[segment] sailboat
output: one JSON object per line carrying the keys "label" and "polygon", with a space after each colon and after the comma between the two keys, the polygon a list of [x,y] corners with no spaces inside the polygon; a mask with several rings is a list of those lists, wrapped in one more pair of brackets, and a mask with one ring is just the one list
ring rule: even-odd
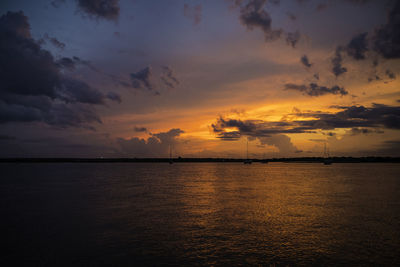
{"label": "sailboat", "polygon": [[169,146],[169,164],[173,164],[172,153],[172,149],[170,144]]}
{"label": "sailboat", "polygon": [[246,161],[245,159],[243,163],[246,164],[252,164],[252,160],[248,158],[248,139],[247,142],[247,148],[246,157]]}
{"label": "sailboat", "polygon": [[324,144],[324,156],[323,161],[324,165],[330,165],[334,162],[333,161],[329,154],[329,150],[328,152],[326,145],[326,141]]}

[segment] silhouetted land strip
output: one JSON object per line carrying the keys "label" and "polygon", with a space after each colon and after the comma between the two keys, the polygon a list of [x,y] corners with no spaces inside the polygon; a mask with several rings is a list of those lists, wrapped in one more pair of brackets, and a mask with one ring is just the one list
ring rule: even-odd
{"label": "silhouetted land strip", "polygon": [[[162,162],[169,163],[170,158],[0,158],[0,163],[109,163],[150,162]],[[332,157],[333,163],[378,163],[382,162],[391,163],[400,163],[400,157]],[[281,158],[259,159],[250,159],[254,162],[276,162],[299,163],[308,163],[323,162],[325,158],[319,157],[298,157],[296,158]],[[180,158],[173,158],[173,162],[179,163],[192,162],[242,162],[246,159],[228,158]]]}

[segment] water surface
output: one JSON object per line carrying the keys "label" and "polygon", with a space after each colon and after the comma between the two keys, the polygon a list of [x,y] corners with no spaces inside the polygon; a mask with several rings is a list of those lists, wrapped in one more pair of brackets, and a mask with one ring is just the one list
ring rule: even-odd
{"label": "water surface", "polygon": [[0,203],[2,240],[6,247],[0,260],[2,266],[10,262],[15,265],[38,266],[78,266],[187,265],[392,265],[400,265],[400,165],[383,163],[361,164],[335,164],[328,166],[316,163],[277,163],[245,165],[238,163],[182,163],[170,165],[165,163],[68,163],[10,164],[2,163],[0,167]]}

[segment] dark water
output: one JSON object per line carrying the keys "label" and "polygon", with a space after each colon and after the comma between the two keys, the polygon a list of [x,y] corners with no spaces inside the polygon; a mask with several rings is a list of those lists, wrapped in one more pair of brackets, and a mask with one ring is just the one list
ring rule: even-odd
{"label": "dark water", "polygon": [[330,166],[319,164],[258,164],[246,165],[235,163],[185,163],[169,165],[164,163],[86,164],[0,164],[0,220],[2,249],[1,266],[61,266],[204,265],[330,265],[400,265],[400,164],[334,164]]}

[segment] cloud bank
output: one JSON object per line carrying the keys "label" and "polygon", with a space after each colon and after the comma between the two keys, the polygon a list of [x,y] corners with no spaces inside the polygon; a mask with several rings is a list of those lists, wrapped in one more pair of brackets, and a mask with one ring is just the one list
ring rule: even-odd
{"label": "cloud bank", "polygon": [[86,127],[93,122],[101,122],[92,105],[105,105],[105,99],[115,99],[115,95],[110,97],[105,95],[85,82],[72,77],[65,70],[74,70],[74,59],[64,58],[59,61],[55,60],[51,53],[41,47],[39,43],[32,38],[28,18],[21,12],[9,12],[0,17],[0,37],[2,41],[0,45],[0,82],[0,123],[13,122],[31,122],[36,121],[61,127],[73,126],[78,127]]}
{"label": "cloud bank", "polygon": [[[174,128],[176,129],[171,129],[167,132],[161,132],[153,134],[147,139],[142,139],[135,137],[128,139],[118,138],[117,142],[122,152],[127,155],[133,157],[168,157],[170,146],[175,152],[179,144],[178,137],[185,132],[178,128]],[[142,131],[142,128],[137,130]]]}
{"label": "cloud bank", "polygon": [[325,86],[319,86],[319,85],[315,83],[311,83],[307,85],[285,84],[285,90],[291,90],[298,91],[304,94],[304,95],[313,96],[320,96],[328,94],[339,95],[343,96],[348,94],[348,91],[343,88],[336,85],[330,88],[329,88]]}

